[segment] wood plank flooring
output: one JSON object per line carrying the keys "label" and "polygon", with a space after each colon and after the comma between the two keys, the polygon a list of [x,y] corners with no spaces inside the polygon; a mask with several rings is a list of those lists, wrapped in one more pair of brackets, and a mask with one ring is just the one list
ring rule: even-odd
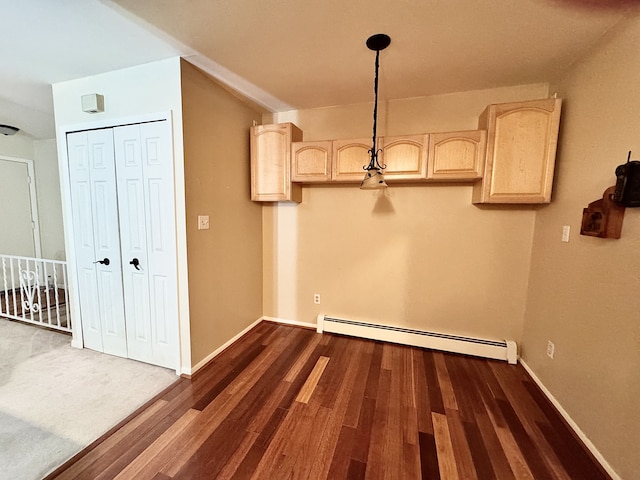
{"label": "wood plank flooring", "polygon": [[191,379],[183,379],[50,475],[46,479],[290,479],[440,479],[444,480],[601,479],[609,478],[575,438],[521,366],[427,350],[326,334],[320,335],[312,330],[262,322]]}

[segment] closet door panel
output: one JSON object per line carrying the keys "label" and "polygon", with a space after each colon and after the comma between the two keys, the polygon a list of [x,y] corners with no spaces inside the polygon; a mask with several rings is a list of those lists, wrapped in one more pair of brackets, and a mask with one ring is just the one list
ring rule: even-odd
{"label": "closet door panel", "polygon": [[119,356],[127,357],[127,349],[124,304],[121,278],[120,241],[118,223],[117,194],[115,180],[115,169],[112,129],[101,129],[87,132],[89,144],[89,155],[93,217],[94,251],[95,261],[109,259],[109,263],[95,263],[97,273],[98,299],[102,328],[104,352]]}
{"label": "closet door panel", "polygon": [[103,351],[102,338],[102,332],[98,304],[98,292],[96,279],[93,231],[93,217],[91,203],[91,187],[88,138],[87,131],[67,134],[71,198],[73,207],[72,212],[76,262],[78,281],[78,292],[81,314],[84,345],[88,348],[99,351]]}
{"label": "closet door panel", "polygon": [[[123,269],[127,315],[129,349],[131,357],[154,364],[174,368],[177,362],[177,297],[175,245],[175,224],[173,184],[173,159],[168,122],[152,122],[145,124],[125,126],[114,129],[119,192]],[[138,258],[139,270],[129,263]]]}
{"label": "closet door panel", "polygon": [[127,320],[127,337],[129,357],[141,361],[152,363],[153,357],[151,334],[151,322],[148,281],[149,269],[147,253],[144,187],[140,132],[138,125],[114,128],[114,138],[116,153],[118,192],[118,201],[120,216],[120,231],[123,269],[122,273]]}
{"label": "closet door panel", "polygon": [[72,202],[74,206],[72,213],[74,228],[74,237],[78,278],[78,285],[84,343],[86,347],[103,352],[101,324],[98,307],[98,294],[94,262],[94,256],[90,180],[88,156],[88,142],[86,132],[68,135],[68,152],[70,167],[70,181]]}
{"label": "closet door panel", "polygon": [[175,282],[173,281],[175,264],[173,251],[167,249],[171,241],[171,232],[173,228],[173,224],[167,216],[159,214],[166,208],[172,208],[167,205],[163,194],[167,189],[166,182],[158,178],[148,179],[149,193],[149,225],[148,240],[150,256],[153,260],[154,267],[150,278],[151,292],[151,308],[154,321],[154,344],[159,355],[166,356],[171,349],[170,334],[172,330],[171,316],[177,316],[177,299],[175,299]]}
{"label": "closet door panel", "polygon": [[121,289],[121,282],[119,272],[113,272],[106,270],[98,271],[99,301],[100,315],[103,320],[103,341],[106,345],[111,342],[120,335],[122,335],[122,325],[123,315],[118,306],[106,300],[119,294],[118,290]]}
{"label": "closet door panel", "polygon": [[[121,216],[121,236],[123,260],[123,280],[125,287],[125,299],[127,314],[129,352],[131,358],[147,362],[152,362],[151,325],[148,285],[148,262],[146,250],[146,228],[144,214],[144,196],[143,183],[140,178],[127,178],[124,184],[124,191],[119,196]],[[137,147],[138,161],[136,169],[140,169],[140,153]],[[132,262],[135,257],[139,262],[138,270]]]}
{"label": "closet door panel", "polygon": [[156,300],[152,306],[156,319],[156,328],[154,334],[156,344],[163,346],[167,348],[171,345],[171,341],[170,331],[172,328],[169,315],[169,311],[165,299],[170,298],[173,293],[169,290],[166,276],[156,275],[152,279],[152,295]]}
{"label": "closet door panel", "polygon": [[101,314],[99,310],[98,291],[95,268],[79,268],[78,275],[80,295],[80,303],[82,318],[82,325],[84,341],[84,347],[103,352],[102,339],[102,329],[100,319]]}
{"label": "closet door panel", "polygon": [[115,171],[112,133],[110,129],[71,133],[67,136],[74,236],[78,285],[84,344],[88,348],[119,356],[127,357],[127,348],[122,290],[118,220],[116,200]]}
{"label": "closet door panel", "polygon": [[176,239],[173,164],[170,123],[166,122],[143,123],[140,127],[142,142],[143,169],[146,190],[145,201],[145,210],[147,221],[147,236],[149,267],[150,303],[152,323],[152,336],[154,364],[174,368],[178,361],[178,328],[177,277]]}
{"label": "closet door panel", "polygon": [[[140,357],[139,360],[150,361],[151,357],[150,324],[149,303],[142,301],[136,301],[130,305],[130,310],[126,313],[135,321],[129,321],[128,334],[136,348],[129,348],[133,353]],[[140,299],[148,298],[148,284],[146,275],[138,273],[133,273],[130,277],[129,289],[132,297]]]}

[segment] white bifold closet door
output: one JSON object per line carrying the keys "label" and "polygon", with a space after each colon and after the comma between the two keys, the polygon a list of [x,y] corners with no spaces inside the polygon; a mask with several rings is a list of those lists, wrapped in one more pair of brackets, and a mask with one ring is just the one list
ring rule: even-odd
{"label": "white bifold closet door", "polygon": [[67,135],[71,191],[78,292],[80,304],[84,345],[88,348],[123,357],[127,357],[126,331],[125,326],[119,237],[113,137],[112,128],[73,133]]}
{"label": "white bifold closet door", "polygon": [[124,297],[126,316],[127,344],[130,358],[168,367],[175,367],[177,359],[177,280],[174,191],[173,184],[173,160],[167,121],[119,127],[114,129],[114,136],[117,182]]}
{"label": "white bifold closet door", "polygon": [[84,344],[88,348],[171,368],[176,368],[178,353],[175,211],[173,190],[173,162],[169,122],[160,121],[103,129],[71,133],[67,137],[76,259]]}

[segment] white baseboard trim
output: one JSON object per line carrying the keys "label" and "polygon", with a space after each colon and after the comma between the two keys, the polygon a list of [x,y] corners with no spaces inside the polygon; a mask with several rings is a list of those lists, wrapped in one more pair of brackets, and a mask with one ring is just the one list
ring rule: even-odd
{"label": "white baseboard trim", "polygon": [[519,361],[537,385],[565,420],[596,459],[611,477],[614,480],[623,480],[615,471],[585,434],[558,401],[544,385],[522,358]]}
{"label": "white baseboard trim", "polygon": [[302,327],[314,329],[314,331],[317,327],[315,323],[298,321],[296,320],[291,320],[278,318],[274,317],[264,316],[260,318],[262,320],[269,321],[278,323]]}
{"label": "white baseboard trim", "polygon": [[196,372],[203,367],[215,357],[249,331],[262,321],[262,317],[252,323],[236,335],[219,347],[206,357],[191,368],[183,368],[181,373],[187,375],[192,375]]}

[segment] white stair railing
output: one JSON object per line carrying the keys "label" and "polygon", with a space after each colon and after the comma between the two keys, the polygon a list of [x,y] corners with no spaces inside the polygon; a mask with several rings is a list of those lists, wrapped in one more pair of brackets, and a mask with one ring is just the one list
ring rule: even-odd
{"label": "white stair railing", "polygon": [[62,261],[7,255],[0,255],[0,316],[71,333],[71,324],[66,263]]}

